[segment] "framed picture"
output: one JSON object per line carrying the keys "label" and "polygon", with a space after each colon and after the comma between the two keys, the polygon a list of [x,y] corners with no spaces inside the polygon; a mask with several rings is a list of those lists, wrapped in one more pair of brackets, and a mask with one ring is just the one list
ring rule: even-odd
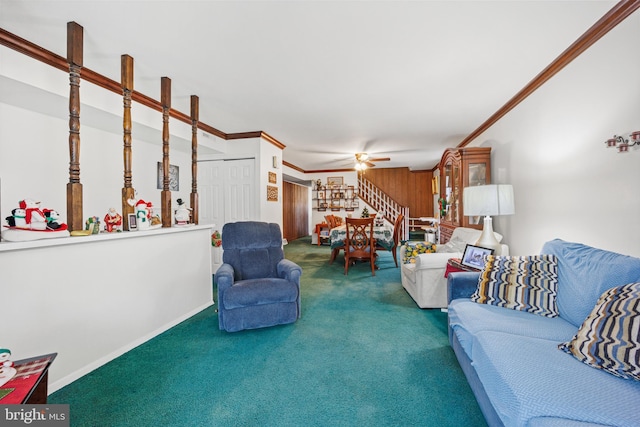
{"label": "framed picture", "polygon": [[128,223],[129,231],[132,231],[137,230],[137,218],[136,214],[128,214]]}
{"label": "framed picture", "polygon": [[276,173],[270,172],[268,172],[268,179],[269,183],[277,183],[277,177]]}
{"label": "framed picture", "polygon": [[267,201],[278,201],[278,187],[274,186],[267,185]]}
{"label": "framed picture", "polygon": [[325,199],[326,198],[325,195],[325,191],[318,191],[318,195],[317,198],[321,200]]}
{"label": "framed picture", "polygon": [[[179,167],[175,165],[169,165],[169,180],[170,178],[169,187],[169,191],[179,191]],[[163,190],[163,171],[162,162],[157,162],[157,189]]]}
{"label": "framed picture", "polygon": [[484,268],[485,260],[484,262],[484,257],[488,255],[492,255],[495,250],[491,249],[478,246],[467,244],[464,251],[461,261],[461,264],[467,267],[478,269],[480,270]]}
{"label": "framed picture", "polygon": [[343,181],[343,177],[328,177],[327,180],[327,185],[330,186],[339,186],[343,185],[344,179]]}
{"label": "framed picture", "polygon": [[336,198],[337,199],[331,199],[331,207],[334,208],[339,208],[341,200]]}

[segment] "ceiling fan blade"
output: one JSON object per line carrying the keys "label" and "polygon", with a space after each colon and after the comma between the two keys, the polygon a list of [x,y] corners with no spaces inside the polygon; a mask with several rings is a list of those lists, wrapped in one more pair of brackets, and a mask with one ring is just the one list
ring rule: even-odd
{"label": "ceiling fan blade", "polygon": [[386,157],[382,158],[369,158],[368,161],[371,162],[388,161],[390,161],[390,159],[389,157]]}
{"label": "ceiling fan blade", "polygon": [[364,162],[367,166],[368,167],[375,167],[375,164],[370,161],[366,161]]}

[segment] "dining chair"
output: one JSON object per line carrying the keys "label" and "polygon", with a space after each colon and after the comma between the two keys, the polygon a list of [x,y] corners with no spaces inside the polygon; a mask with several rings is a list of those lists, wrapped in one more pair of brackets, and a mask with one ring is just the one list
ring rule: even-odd
{"label": "dining chair", "polygon": [[344,274],[347,275],[349,266],[357,260],[369,260],[371,267],[372,275],[375,276],[375,246],[373,218],[346,218],[346,225],[345,254],[345,269]]}
{"label": "dining chair", "polygon": [[397,256],[397,248],[400,241],[400,231],[404,217],[403,214],[399,214],[394,224],[393,235],[393,247],[388,249],[376,243],[376,251],[388,251],[392,252],[394,261],[397,268],[398,267]]}

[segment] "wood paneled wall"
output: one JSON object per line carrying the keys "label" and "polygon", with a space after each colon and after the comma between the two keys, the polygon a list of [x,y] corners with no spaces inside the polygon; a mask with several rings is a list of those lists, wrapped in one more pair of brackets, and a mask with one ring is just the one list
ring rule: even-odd
{"label": "wood paneled wall", "polygon": [[431,181],[434,174],[430,171],[421,171],[413,172],[406,168],[374,168],[366,170],[365,177],[387,194],[397,202],[404,206],[409,206],[410,217],[414,218],[419,217],[429,217],[433,216],[433,199]]}
{"label": "wood paneled wall", "polygon": [[283,237],[290,241],[309,235],[309,188],[307,187],[283,181]]}

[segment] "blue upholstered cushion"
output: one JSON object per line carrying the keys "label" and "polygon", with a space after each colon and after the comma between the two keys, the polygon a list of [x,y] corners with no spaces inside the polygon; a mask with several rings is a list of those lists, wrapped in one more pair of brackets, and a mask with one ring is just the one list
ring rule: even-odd
{"label": "blue upholstered cushion", "polygon": [[476,292],[471,296],[471,300],[477,303],[493,305],[550,317],[559,316],[556,301],[558,278],[556,256],[550,255],[522,256],[500,256],[488,255],[486,259],[485,267],[480,275]]}
{"label": "blue upholstered cushion", "polygon": [[234,309],[234,308],[281,302],[295,302],[298,297],[298,288],[294,282],[284,279],[265,278],[267,279],[251,279],[242,281],[227,289],[224,295],[224,305],[225,309]]}
{"label": "blue upholstered cushion", "polygon": [[592,310],[598,299],[605,290],[618,286],[640,281],[640,259],[576,243],[566,242],[560,239],[556,239],[545,243],[540,253],[557,255],[558,261],[558,294],[557,299],[560,316],[568,320],[578,328]]}
{"label": "blue upholstered cushion", "polygon": [[235,281],[259,278],[278,278],[277,263],[285,257],[282,248],[282,239],[279,225],[274,223],[254,222],[237,222],[225,224],[222,231],[223,262],[232,265],[234,270],[234,277]]}
{"label": "blue upholstered cushion", "polygon": [[504,332],[509,334],[527,336],[555,341],[556,343],[569,340],[575,333],[576,329],[574,325],[560,317],[551,318],[540,316],[526,312],[507,309],[491,305],[474,303],[468,298],[452,300],[448,308],[449,323],[465,352],[471,357],[474,338],[479,332],[486,331]]}
{"label": "blue upholstered cushion", "polygon": [[626,379],[640,380],[640,283],[634,283],[610,289],[604,292],[593,309],[571,341],[560,344],[559,348],[587,365],[597,368]]}
{"label": "blue upholstered cushion", "polygon": [[476,371],[496,410],[505,426],[526,426],[537,425],[532,421],[542,417],[557,418],[606,426],[638,427],[638,415],[637,404],[640,400],[640,382],[622,379],[580,363],[557,349],[557,341],[490,331],[477,333],[473,349],[472,359]]}

